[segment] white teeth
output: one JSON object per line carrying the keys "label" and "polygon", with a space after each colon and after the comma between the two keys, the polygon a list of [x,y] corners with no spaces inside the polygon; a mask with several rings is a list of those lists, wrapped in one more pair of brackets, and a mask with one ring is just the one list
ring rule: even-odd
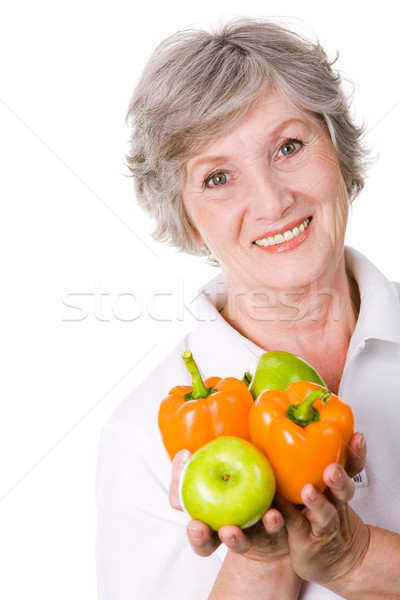
{"label": "white teeth", "polygon": [[286,231],[281,234],[266,237],[255,241],[255,244],[265,247],[280,244],[286,241],[288,241],[296,237],[301,233],[305,231],[309,224],[312,218],[306,218],[300,225]]}

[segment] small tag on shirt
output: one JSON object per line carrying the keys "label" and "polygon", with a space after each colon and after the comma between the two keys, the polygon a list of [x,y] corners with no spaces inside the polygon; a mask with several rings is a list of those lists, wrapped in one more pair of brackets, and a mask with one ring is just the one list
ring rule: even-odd
{"label": "small tag on shirt", "polygon": [[357,489],[359,489],[364,488],[368,486],[368,479],[366,469],[364,468],[361,472],[353,477],[353,482],[354,480]]}

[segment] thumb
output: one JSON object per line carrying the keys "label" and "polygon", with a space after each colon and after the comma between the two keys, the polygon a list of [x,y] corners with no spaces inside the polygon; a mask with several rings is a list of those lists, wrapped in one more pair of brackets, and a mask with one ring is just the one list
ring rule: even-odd
{"label": "thumb", "polygon": [[277,492],[274,502],[277,508],[281,513],[285,521],[285,525],[289,535],[294,539],[302,539],[309,533],[310,527],[308,521],[300,511],[291,503],[278,493]]}
{"label": "thumb", "polygon": [[189,450],[180,450],[175,456],[172,463],[172,470],[170,487],[169,492],[169,501],[172,507],[178,510],[183,510],[180,503],[179,492],[179,487],[181,475],[184,467],[189,460],[192,455]]}

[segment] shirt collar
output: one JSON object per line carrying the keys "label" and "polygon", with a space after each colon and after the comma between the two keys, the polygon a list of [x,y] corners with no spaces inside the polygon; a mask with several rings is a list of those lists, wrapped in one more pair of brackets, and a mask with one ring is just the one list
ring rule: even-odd
{"label": "shirt collar", "polygon": [[265,351],[243,336],[224,319],[220,313],[226,302],[226,291],[225,282],[221,272],[216,277],[211,280],[197,295],[194,301],[195,307],[195,316],[197,325],[187,338],[187,345],[192,352],[195,358],[202,375],[207,376],[216,375],[220,377],[234,376],[241,379],[249,365]]}
{"label": "shirt collar", "polygon": [[[219,312],[226,303],[226,289],[223,276],[220,272],[197,294],[195,301],[197,326],[188,336],[187,345],[195,357],[200,370],[204,376],[216,375],[222,377],[232,376],[241,378],[251,362],[265,351],[242,335],[226,322]],[[348,356],[366,339],[377,339],[400,343],[400,311],[399,294],[394,285],[364,256],[359,252],[346,246],[345,251],[346,268],[358,284],[361,300],[359,317],[350,344]]]}
{"label": "shirt collar", "polygon": [[400,307],[399,294],[394,284],[390,282],[376,266],[371,263],[368,259],[355,249],[346,246],[345,251],[346,268],[357,283],[359,289],[361,302],[359,315],[356,327],[351,340],[351,346],[370,339],[376,339],[400,344]]}

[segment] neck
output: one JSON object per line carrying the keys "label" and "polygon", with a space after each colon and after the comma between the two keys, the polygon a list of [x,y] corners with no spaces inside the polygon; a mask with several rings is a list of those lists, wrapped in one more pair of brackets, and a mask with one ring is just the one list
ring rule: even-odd
{"label": "neck", "polygon": [[227,280],[228,301],[222,312],[225,319],[237,330],[264,350],[281,350],[297,354],[317,369],[333,392],[337,392],[347,353],[349,342],[355,327],[359,309],[358,290],[354,280],[347,276],[343,260],[329,280],[312,282],[307,288],[284,290],[271,289],[266,287],[261,289],[238,289]]}

